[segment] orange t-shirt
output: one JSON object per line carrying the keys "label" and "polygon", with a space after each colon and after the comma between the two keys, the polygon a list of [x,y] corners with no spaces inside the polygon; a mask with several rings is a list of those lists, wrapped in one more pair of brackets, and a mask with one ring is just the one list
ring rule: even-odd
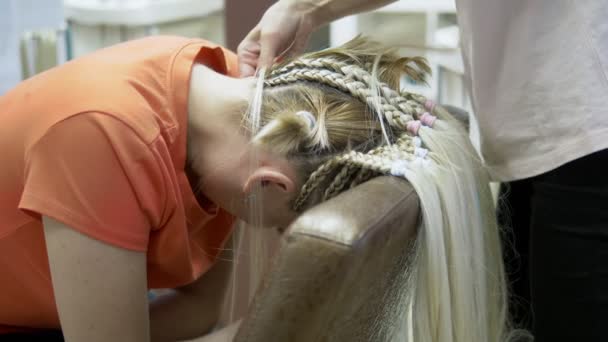
{"label": "orange t-shirt", "polygon": [[148,283],[150,288],[172,288],[192,282],[211,266],[231,231],[233,218],[210,203],[198,204],[185,171],[186,157],[187,110],[190,75],[193,63],[200,62],[224,74],[235,75],[237,68],[235,54],[208,42],[177,37],[150,37],[121,44],[98,51],[33,77],[0,98],[0,333],[31,328],[60,328],[53,293],[40,215],[51,217],[91,237],[122,248],[147,253]]}

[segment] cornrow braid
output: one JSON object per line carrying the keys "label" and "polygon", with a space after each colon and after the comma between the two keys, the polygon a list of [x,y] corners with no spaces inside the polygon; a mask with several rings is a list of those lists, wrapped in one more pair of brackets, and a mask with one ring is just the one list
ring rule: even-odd
{"label": "cornrow braid", "polygon": [[374,173],[369,170],[364,168],[360,168],[350,185],[349,188],[353,188],[358,185],[368,180],[373,177]]}
{"label": "cornrow braid", "polygon": [[391,169],[391,166],[387,159],[379,155],[371,155],[360,152],[352,151],[339,157],[340,162],[350,164],[357,165],[360,167],[367,168],[373,171],[380,173],[389,173]]}
{"label": "cornrow braid", "polygon": [[[370,179],[375,175],[380,172],[375,171],[373,167],[367,167],[360,165],[360,170],[355,176],[352,180],[349,187],[352,188]],[[377,148],[368,152],[367,155],[376,155],[383,156],[386,152],[387,146],[381,146]]]}
{"label": "cornrow braid", "polygon": [[[375,174],[391,174],[395,161],[410,161],[417,158],[421,143],[419,137],[416,147],[412,137],[404,132],[410,131],[413,135],[417,135],[417,129],[410,130],[409,123],[419,119],[426,111],[427,100],[423,96],[395,90],[386,83],[376,79],[367,69],[372,69],[372,63],[366,63],[363,67],[346,63],[330,57],[322,58],[303,58],[292,61],[282,67],[272,70],[265,82],[265,86],[272,87],[306,81],[322,84],[341,91],[359,100],[373,110],[380,110],[383,118],[388,122],[390,127],[397,128],[403,131],[391,146],[381,146],[365,153],[353,151],[334,158],[323,164],[309,176],[294,203],[294,207],[297,211],[306,203],[312,192],[323,184],[330,175],[335,174],[323,194],[324,201],[331,198],[348,186],[352,187],[370,178]],[[429,153],[425,149],[424,156]]]}
{"label": "cornrow braid", "polygon": [[[340,60],[338,56],[333,56],[329,55],[323,56],[318,56],[300,58],[293,60],[274,69],[269,73],[272,75],[283,73],[296,68],[313,68],[335,70],[333,71],[340,72],[342,68],[355,66],[370,72],[375,64],[370,61],[365,62],[358,58],[349,57],[350,63]],[[428,66],[425,58],[421,57],[400,57],[392,56],[381,52],[379,56],[386,57],[378,60],[378,67],[383,70],[401,69],[400,71],[417,81],[424,81],[425,75],[431,71]],[[374,59],[379,57],[375,54]]]}
{"label": "cornrow braid", "polygon": [[[355,151],[351,151],[345,154],[336,157],[323,164],[309,176],[296,199],[293,206],[295,210],[299,210],[303,205],[314,190],[333,172],[342,165],[347,164],[361,168],[366,168],[373,171],[384,173],[390,170],[390,165],[379,154],[386,150],[385,146],[376,149],[376,154],[363,153]],[[336,176],[340,181],[332,183],[334,188],[342,183],[341,178],[347,176],[352,177],[354,170],[346,171],[344,167]],[[325,192],[324,196],[330,195],[333,190]],[[342,186],[340,190],[344,188]]]}
{"label": "cornrow braid", "polygon": [[[412,98],[408,98],[402,95],[410,94],[406,92],[399,92],[393,89],[384,82],[377,81],[376,84],[383,99],[388,103],[400,109],[405,114],[416,118],[425,111],[424,106],[426,99],[422,101],[417,101]],[[368,71],[358,67],[350,65],[347,65],[341,68],[342,73],[348,78],[351,78],[366,83],[371,88],[373,77]]]}
{"label": "cornrow braid", "polygon": [[335,72],[342,72],[342,68],[347,66],[348,64],[344,62],[329,57],[327,58],[322,58],[312,59],[304,58],[296,59],[279,68],[274,69],[270,73],[270,77],[276,76],[290,71],[294,69],[324,69],[331,70]]}
{"label": "cornrow braid", "polygon": [[[305,80],[327,85],[349,94],[366,104],[371,108],[375,108],[377,98],[369,87],[363,82],[348,78],[341,74],[329,70],[307,69],[295,69],[270,79],[266,80],[266,85],[270,87],[299,82]],[[410,121],[414,120],[413,116],[404,113],[381,96],[380,103],[384,115],[392,126],[401,126],[400,129],[406,129],[405,124]]]}
{"label": "cornrow braid", "polygon": [[330,199],[342,191],[348,184],[352,179],[356,172],[359,168],[352,165],[347,164],[341,168],[341,169],[336,175],[326,190],[324,194],[324,200]]}
{"label": "cornrow braid", "polygon": [[[306,70],[311,69],[330,70],[366,84],[371,88],[372,81],[373,77],[369,71],[362,68],[339,61],[333,58],[327,57],[328,58],[310,59],[301,59],[295,60],[283,67],[273,70],[270,74],[271,78],[287,73],[295,69]],[[383,96],[389,104],[399,107],[405,113],[417,117],[425,111],[424,105],[427,99],[423,96],[416,94],[405,92],[399,92],[393,89],[383,82],[377,82],[378,86]]]}
{"label": "cornrow braid", "polygon": [[[347,186],[351,188],[369,179],[375,174],[387,174],[391,172],[394,162],[400,160],[411,161],[419,157],[414,156],[416,149],[420,148],[412,137],[406,134],[402,134],[392,146],[383,145],[364,153],[356,151],[351,151],[342,155],[333,158],[323,164],[316,170],[312,173],[303,186],[299,194],[294,203],[294,209],[299,210],[305,204],[311,193],[323,183],[331,173],[335,173],[338,168],[340,169],[336,174],[323,195],[323,199],[326,200],[333,197],[343,190]],[[422,158],[433,158],[432,153]]]}
{"label": "cornrow braid", "polygon": [[338,159],[333,158],[323,164],[319,167],[310,175],[305,183],[302,187],[299,194],[296,199],[294,203],[294,209],[298,211],[306,201],[313,191],[340,165]]}

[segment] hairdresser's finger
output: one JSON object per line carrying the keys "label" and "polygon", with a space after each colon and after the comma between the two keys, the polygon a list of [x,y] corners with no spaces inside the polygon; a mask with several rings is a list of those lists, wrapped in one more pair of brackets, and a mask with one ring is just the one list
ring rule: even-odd
{"label": "hairdresser's finger", "polygon": [[308,45],[309,40],[310,36],[310,32],[305,32],[307,33],[302,33],[298,35],[296,39],[292,45],[290,53],[294,55],[297,55],[302,54]]}
{"label": "hairdresser's finger", "polygon": [[260,53],[257,65],[258,69],[270,67],[273,63],[276,57],[280,52],[280,48],[283,44],[282,39],[282,35],[278,32],[262,32],[260,39]]}
{"label": "hairdresser's finger", "polygon": [[310,36],[310,33],[299,33],[296,37],[292,44],[284,51],[281,54],[277,59],[280,60],[291,58],[298,55],[302,54],[305,50],[308,45],[309,40]]}
{"label": "hairdresser's finger", "polygon": [[237,48],[237,53],[239,66],[240,76],[242,77],[246,77],[254,75],[257,66],[260,53],[260,45],[259,40],[260,32],[258,27],[254,27],[244,39]]}
{"label": "hairdresser's finger", "polygon": [[239,71],[241,77],[248,77],[254,75],[257,66],[257,62],[259,54],[253,51],[244,51],[239,54]]}

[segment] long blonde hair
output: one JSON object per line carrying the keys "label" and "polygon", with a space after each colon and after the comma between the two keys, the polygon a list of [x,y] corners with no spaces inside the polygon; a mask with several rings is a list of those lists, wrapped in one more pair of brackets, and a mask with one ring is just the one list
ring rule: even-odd
{"label": "long blonde hair", "polygon": [[407,179],[414,187],[420,199],[422,215],[412,274],[402,286],[411,287],[399,330],[394,332],[391,340],[401,340],[412,334],[414,342],[496,342],[509,340],[514,333],[508,326],[506,286],[499,241],[499,230],[495,219],[488,176],[462,125],[450,116],[446,110],[419,95],[399,90],[402,74],[421,82],[430,69],[422,58],[401,58],[391,50],[359,37],[342,46],[304,55],[275,66],[265,73],[262,97],[255,117],[246,116],[247,127],[260,127],[252,130],[253,142],[289,158],[297,167],[304,181],[300,192],[293,202],[293,208],[301,211],[378,175],[389,174]]}

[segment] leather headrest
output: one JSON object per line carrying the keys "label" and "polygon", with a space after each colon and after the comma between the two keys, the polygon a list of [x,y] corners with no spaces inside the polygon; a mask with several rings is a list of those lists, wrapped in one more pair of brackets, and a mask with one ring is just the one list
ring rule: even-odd
{"label": "leather headrest", "polygon": [[403,301],[402,286],[408,273],[409,259],[412,254],[420,213],[418,198],[409,182],[391,177],[380,177],[371,180],[307,211],[296,220],[286,232],[272,266],[256,294],[248,315],[244,320],[234,341],[307,341],[382,341],[388,331],[378,325],[379,319],[389,323],[400,308],[395,304]]}

